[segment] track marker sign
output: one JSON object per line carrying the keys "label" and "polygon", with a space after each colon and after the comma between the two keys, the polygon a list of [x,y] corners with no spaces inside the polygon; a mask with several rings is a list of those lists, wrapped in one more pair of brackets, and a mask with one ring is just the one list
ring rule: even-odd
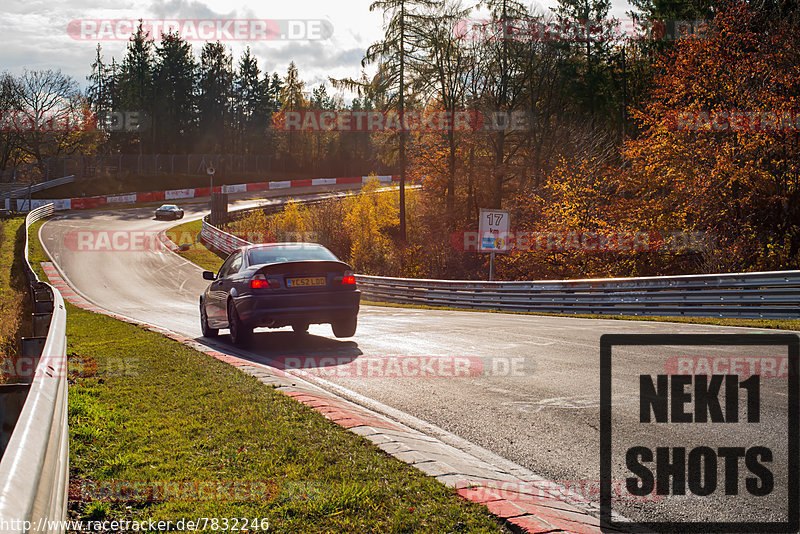
{"label": "track marker sign", "polygon": [[510,215],[507,210],[491,209],[484,209],[480,209],[479,226],[479,251],[484,252],[490,252],[489,281],[492,281],[494,277],[494,255],[498,252],[504,253],[510,250],[509,238],[510,234]]}
{"label": "track marker sign", "polygon": [[484,252],[508,252],[510,248],[509,242],[510,228],[510,215],[507,210],[485,209],[480,209],[479,232],[480,241],[479,246],[479,251]]}

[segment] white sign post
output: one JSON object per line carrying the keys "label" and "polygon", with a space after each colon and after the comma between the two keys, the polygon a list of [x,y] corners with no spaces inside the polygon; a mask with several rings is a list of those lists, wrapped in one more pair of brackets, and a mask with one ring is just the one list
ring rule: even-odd
{"label": "white sign post", "polygon": [[497,252],[504,253],[509,251],[510,214],[507,210],[491,209],[480,209],[479,228],[479,251],[484,252],[490,252],[490,260],[489,281],[493,281],[494,275],[494,257]]}
{"label": "white sign post", "polygon": [[210,178],[210,195],[214,196],[213,195],[213,177],[215,173],[215,170],[213,166],[209,165],[206,170],[206,171]]}

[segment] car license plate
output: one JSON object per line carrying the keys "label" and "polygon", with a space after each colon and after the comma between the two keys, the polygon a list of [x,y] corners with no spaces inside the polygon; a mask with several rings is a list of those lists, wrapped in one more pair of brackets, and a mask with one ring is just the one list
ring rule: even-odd
{"label": "car license plate", "polygon": [[307,287],[326,286],[326,277],[306,277],[304,278],[291,278],[287,279],[287,287],[293,288],[296,287]]}

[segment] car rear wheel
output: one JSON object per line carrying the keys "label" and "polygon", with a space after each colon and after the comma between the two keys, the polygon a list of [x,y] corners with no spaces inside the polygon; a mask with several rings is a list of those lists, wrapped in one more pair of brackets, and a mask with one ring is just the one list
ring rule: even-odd
{"label": "car rear wheel", "polygon": [[228,317],[230,336],[233,343],[238,346],[244,346],[248,344],[252,336],[252,328],[248,328],[242,323],[234,305],[233,300],[229,300],[228,305]]}
{"label": "car rear wheel", "polygon": [[200,303],[201,329],[204,337],[210,338],[217,337],[218,333],[218,329],[212,328],[208,324],[208,319],[207,314],[204,303]]}
{"label": "car rear wheel", "polygon": [[309,324],[307,323],[296,323],[291,325],[294,333],[300,335],[304,335],[308,333]]}
{"label": "car rear wheel", "polygon": [[351,337],[355,334],[357,327],[357,316],[353,316],[348,318],[339,320],[332,323],[332,328],[333,332],[336,337]]}

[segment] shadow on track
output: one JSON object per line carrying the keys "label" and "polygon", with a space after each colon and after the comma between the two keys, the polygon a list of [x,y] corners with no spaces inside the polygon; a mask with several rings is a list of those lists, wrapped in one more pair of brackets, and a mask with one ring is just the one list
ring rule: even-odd
{"label": "shadow on track", "polygon": [[356,342],[332,338],[311,334],[304,334],[300,335],[288,330],[254,331],[252,340],[249,345],[241,351],[231,343],[228,335],[221,335],[218,342],[209,345],[207,338],[197,338],[196,340],[222,352],[256,363],[283,369],[287,358],[299,358],[304,366],[308,366],[310,361],[313,368],[331,368],[341,365],[351,363],[363,354]]}

